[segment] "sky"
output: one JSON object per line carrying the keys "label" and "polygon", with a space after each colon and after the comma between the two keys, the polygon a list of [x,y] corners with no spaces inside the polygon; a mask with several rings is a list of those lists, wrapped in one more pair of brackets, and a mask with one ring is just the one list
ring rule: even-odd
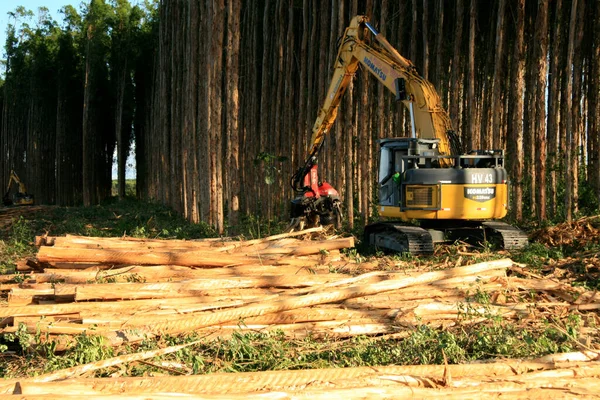
{"label": "sky", "polygon": [[33,11],[35,16],[37,16],[37,11],[39,7],[45,7],[49,9],[50,14],[55,20],[60,21],[61,19],[61,15],[59,11],[64,5],[74,5],[78,10],[79,8],[80,0],[0,0],[0,43],[2,50],[1,58],[5,60],[5,54],[4,47],[6,39],[6,31],[9,21],[9,17],[7,13],[15,10],[19,6],[24,6],[25,8]]}

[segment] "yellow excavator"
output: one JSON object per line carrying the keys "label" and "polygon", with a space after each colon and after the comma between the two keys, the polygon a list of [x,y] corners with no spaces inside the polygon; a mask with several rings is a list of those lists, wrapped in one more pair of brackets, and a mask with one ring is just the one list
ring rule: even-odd
{"label": "yellow excavator", "polygon": [[[26,188],[24,184],[19,178],[17,174],[13,171],[11,171],[5,195],[3,197],[3,203],[5,206],[18,205],[34,205],[34,196],[27,193]],[[13,183],[17,185],[17,191],[12,197],[10,194],[10,190]]]}
{"label": "yellow excavator", "polygon": [[[434,242],[461,240],[477,242],[496,241],[506,249],[522,248],[527,242],[527,236],[517,228],[496,220],[506,216],[508,208],[508,179],[502,150],[475,150],[462,154],[458,137],[452,129],[451,122],[433,85],[418,74],[414,65],[400,54],[369,22],[366,16],[355,16],[341,39],[332,78],[325,100],[312,129],[311,148],[305,162],[291,178],[291,186],[298,194],[291,205],[292,230],[317,224],[341,226],[342,217],[340,195],[332,186],[318,179],[317,160],[325,138],[336,118],[339,104],[350,82],[360,65],[395,95],[409,111],[411,122],[411,133],[409,137],[397,137],[380,140],[379,179],[379,215],[397,220],[378,222],[365,227],[365,241],[376,247],[415,254],[432,254]],[[411,220],[419,221],[419,226],[406,223]]]}

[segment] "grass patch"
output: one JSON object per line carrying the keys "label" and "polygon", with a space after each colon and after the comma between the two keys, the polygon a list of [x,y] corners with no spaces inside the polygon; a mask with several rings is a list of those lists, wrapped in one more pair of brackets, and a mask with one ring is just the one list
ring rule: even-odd
{"label": "grass patch", "polygon": [[[282,332],[264,333],[233,334],[230,338],[210,340],[155,359],[97,371],[96,376],[108,376],[117,373],[127,376],[145,376],[188,373],[201,374],[220,372],[244,372],[341,367],[429,364],[458,363],[504,357],[510,358],[536,357],[559,352],[566,352],[581,348],[577,341],[582,323],[580,317],[574,314],[562,320],[540,319],[532,325],[502,321],[492,318],[475,325],[459,325],[450,329],[437,329],[423,325],[410,328],[410,334],[403,339],[358,337],[344,340],[306,338],[297,340],[287,339]],[[156,349],[198,340],[199,336],[166,337],[116,349],[109,348],[99,337],[80,335],[72,348],[61,354],[54,354],[51,343],[41,345],[38,352],[32,351],[25,343],[29,338],[19,337],[18,332],[13,338],[17,347],[23,345],[23,349],[14,353],[4,353],[0,360],[0,374],[4,377],[30,376],[134,352]],[[165,369],[164,365],[177,366]]]}
{"label": "grass patch", "polygon": [[35,236],[47,233],[52,236],[58,236],[69,234],[87,236],[108,237],[129,236],[143,238],[195,239],[218,236],[211,227],[204,223],[192,224],[171,209],[156,203],[139,201],[132,198],[126,198],[120,201],[115,198],[111,198],[100,205],[89,207],[50,207],[31,216],[14,219],[8,228],[0,232],[0,274],[14,273],[17,260],[34,255],[35,251],[33,240]]}

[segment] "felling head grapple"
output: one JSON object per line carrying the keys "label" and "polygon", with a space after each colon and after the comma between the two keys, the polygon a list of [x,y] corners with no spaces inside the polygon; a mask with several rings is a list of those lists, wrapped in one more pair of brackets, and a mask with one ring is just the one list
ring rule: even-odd
{"label": "felling head grapple", "polygon": [[336,229],[341,227],[342,216],[341,211],[341,203],[339,193],[328,183],[319,181],[318,173],[317,156],[322,146],[320,144],[311,154],[307,159],[303,167],[299,168],[297,172],[292,176],[290,183],[295,192],[299,194],[291,203],[291,223],[288,230],[300,230],[309,227],[321,225],[333,225]]}

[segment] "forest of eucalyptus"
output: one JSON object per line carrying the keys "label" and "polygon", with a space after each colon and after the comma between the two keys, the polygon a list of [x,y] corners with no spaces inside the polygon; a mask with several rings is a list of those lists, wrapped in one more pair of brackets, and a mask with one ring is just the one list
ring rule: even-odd
{"label": "forest of eucalyptus", "polygon": [[[95,205],[110,195],[113,159],[116,148],[120,196],[124,195],[126,157],[134,142],[137,197],[163,202],[193,221],[204,221],[221,231],[238,225],[246,215],[269,219],[287,219],[288,202],[294,195],[288,185],[289,177],[305,158],[313,123],[328,86],[339,38],[353,15],[366,14],[378,30],[436,86],[465,149],[505,149],[511,184],[511,218],[540,221],[570,219],[577,213],[597,213],[600,196],[600,0],[379,0],[165,0],[133,6],[126,0],[93,0],[78,11],[65,6],[62,25],[51,20],[43,9],[34,18],[24,9],[13,12],[6,45],[6,70],[1,97],[0,182],[7,182],[11,168],[18,172],[39,203],[67,205]],[[321,176],[342,192],[348,224],[365,223],[376,217],[377,139],[407,135],[409,118],[389,93],[363,70],[359,71],[344,98],[337,119],[320,154]]]}

